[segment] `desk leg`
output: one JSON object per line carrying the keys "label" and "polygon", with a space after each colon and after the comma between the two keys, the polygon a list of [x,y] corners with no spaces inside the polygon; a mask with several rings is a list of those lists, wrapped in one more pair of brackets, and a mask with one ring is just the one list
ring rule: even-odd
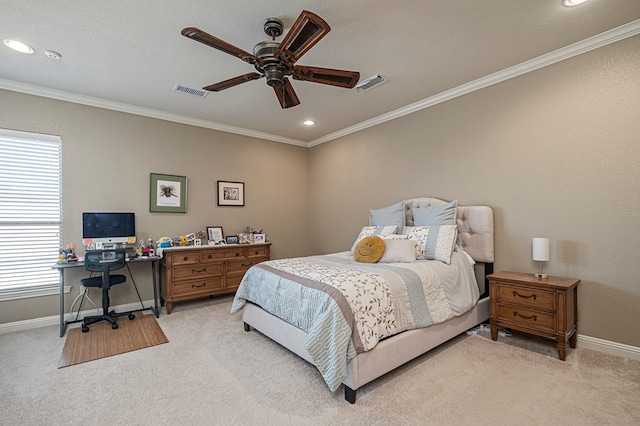
{"label": "desk leg", "polygon": [[66,327],[64,316],[64,305],[65,307],[64,300],[64,268],[60,268],[59,272],[60,276],[59,283],[60,281],[60,298],[59,296],[60,302],[60,337],[63,337],[65,335]]}
{"label": "desk leg", "polygon": [[155,260],[151,262],[152,274],[153,289],[154,295],[154,308],[155,306],[154,313],[156,318],[159,318],[158,294],[157,286],[156,261]]}

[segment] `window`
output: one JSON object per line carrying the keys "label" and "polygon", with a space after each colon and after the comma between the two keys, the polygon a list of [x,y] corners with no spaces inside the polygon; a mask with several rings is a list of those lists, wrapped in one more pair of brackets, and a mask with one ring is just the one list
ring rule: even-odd
{"label": "window", "polygon": [[61,217],[61,138],[54,136],[0,129],[0,300],[5,300],[59,293],[59,273],[50,267],[57,261],[60,247],[62,226]]}

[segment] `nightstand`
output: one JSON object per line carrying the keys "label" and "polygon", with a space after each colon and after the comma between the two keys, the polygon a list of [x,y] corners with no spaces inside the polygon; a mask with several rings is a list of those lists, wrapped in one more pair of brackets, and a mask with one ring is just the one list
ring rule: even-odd
{"label": "nightstand", "polygon": [[498,336],[498,326],[512,329],[544,337],[557,342],[559,359],[564,361],[566,356],[566,345],[568,341],[571,348],[575,348],[577,339],[577,287],[580,280],[570,278],[550,277],[538,279],[532,274],[502,271],[487,276],[490,283],[490,319],[492,340],[496,341]]}

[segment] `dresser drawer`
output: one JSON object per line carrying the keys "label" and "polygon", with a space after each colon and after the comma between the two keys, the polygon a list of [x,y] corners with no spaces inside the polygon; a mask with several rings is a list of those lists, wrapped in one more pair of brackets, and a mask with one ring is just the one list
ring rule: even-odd
{"label": "dresser drawer", "polygon": [[268,257],[269,254],[269,250],[268,246],[258,246],[256,247],[251,246],[247,247],[247,256],[250,257]]}
{"label": "dresser drawer", "polygon": [[522,287],[511,285],[499,284],[497,289],[498,303],[505,304],[509,304],[525,306],[530,308],[546,310],[555,312],[556,310],[555,292],[531,288]]}
{"label": "dresser drawer", "polygon": [[216,251],[216,258],[232,259],[237,258],[242,258],[246,257],[244,247],[237,245],[239,246],[232,246],[221,248]]}
{"label": "dresser drawer", "polygon": [[172,277],[174,281],[180,281],[213,276],[222,274],[222,263],[205,263],[201,264],[187,265],[174,267]]}
{"label": "dresser drawer", "polygon": [[200,251],[184,251],[179,253],[171,253],[165,254],[167,259],[166,263],[173,266],[175,265],[192,264],[200,262]]}
{"label": "dresser drawer", "polygon": [[193,280],[182,282],[173,282],[173,296],[177,298],[188,295],[196,297],[201,294],[205,295],[223,288],[222,277],[218,276],[219,277],[206,277],[200,280]]}
{"label": "dresser drawer", "polygon": [[548,313],[510,305],[498,305],[498,318],[506,325],[507,322],[516,325],[554,332],[556,315],[551,313]]}
{"label": "dresser drawer", "polygon": [[227,274],[235,274],[239,273],[244,274],[248,268],[265,260],[268,260],[265,258],[247,258],[242,260],[236,261],[227,261],[227,268],[226,270]]}

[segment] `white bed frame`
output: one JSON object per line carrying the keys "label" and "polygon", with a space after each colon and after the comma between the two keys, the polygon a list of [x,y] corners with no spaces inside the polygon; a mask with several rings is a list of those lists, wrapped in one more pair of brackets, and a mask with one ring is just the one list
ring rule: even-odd
{"label": "white bed frame", "polygon": [[[379,342],[374,349],[359,354],[347,364],[347,374],[343,382],[345,389],[345,399],[352,404],[356,402],[356,390],[364,385],[483,322],[489,319],[488,281],[481,278],[493,272],[494,252],[493,214],[491,208],[484,206],[458,206],[457,214],[458,236],[457,244],[465,250],[479,264],[484,265],[484,270],[478,282],[481,293],[481,299],[473,309],[462,315],[429,327],[406,331]],[[309,362],[315,364],[308,351],[304,348],[305,332],[265,311],[255,304],[247,303],[243,309],[244,330],[249,332],[252,327]],[[405,201],[407,226],[413,226],[412,209],[447,203],[445,201],[433,198],[416,198]]]}

